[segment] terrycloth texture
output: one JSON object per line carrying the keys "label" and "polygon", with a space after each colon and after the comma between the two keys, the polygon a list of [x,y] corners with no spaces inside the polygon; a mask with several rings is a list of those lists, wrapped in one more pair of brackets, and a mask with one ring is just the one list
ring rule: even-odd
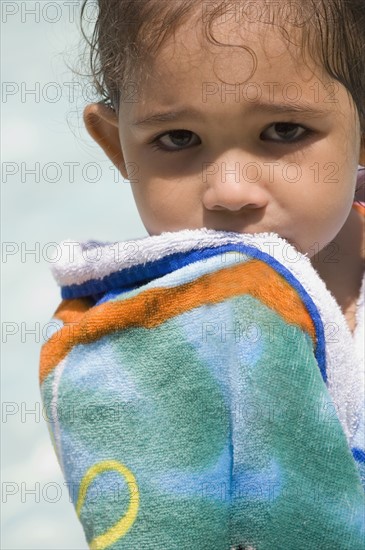
{"label": "terrycloth texture", "polygon": [[337,304],[307,259],[274,233],[247,235],[203,229],[182,231],[121,243],[90,243],[77,248],[65,241],[61,261],[53,269],[64,299],[54,315],[55,331],[42,348],[40,375],[42,399],[48,413],[54,446],[90,548],[101,549],[240,550],[364,549],[365,478],[364,473],[364,389],[359,382],[359,356],[355,353],[354,340]]}

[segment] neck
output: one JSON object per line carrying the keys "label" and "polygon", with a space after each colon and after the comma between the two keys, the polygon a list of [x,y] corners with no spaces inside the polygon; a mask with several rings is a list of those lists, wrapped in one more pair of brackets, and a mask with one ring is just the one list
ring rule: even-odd
{"label": "neck", "polygon": [[327,287],[335,298],[341,308],[343,313],[348,321],[351,329],[354,329],[355,323],[356,304],[359,294],[363,278],[365,262],[365,237],[364,239],[365,220],[363,216],[353,208],[352,209],[343,227],[334,240],[311,259],[312,265],[326,284]]}

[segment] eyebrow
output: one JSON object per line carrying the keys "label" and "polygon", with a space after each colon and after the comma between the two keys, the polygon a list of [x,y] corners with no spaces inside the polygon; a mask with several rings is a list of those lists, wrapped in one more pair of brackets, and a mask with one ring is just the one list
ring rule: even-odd
{"label": "eyebrow", "polygon": [[[278,104],[262,102],[257,102],[250,105],[250,110],[255,111],[259,111],[270,114],[294,114],[301,115],[312,118],[317,118],[325,116],[331,113],[331,111],[327,109],[315,108],[309,103],[284,103]],[[185,107],[178,110],[174,110],[162,112],[151,113],[137,120],[133,121],[132,125],[136,127],[147,126],[154,126],[161,123],[177,121],[177,120],[190,118],[201,121],[204,120],[204,116],[202,112],[194,108],[189,108]]]}

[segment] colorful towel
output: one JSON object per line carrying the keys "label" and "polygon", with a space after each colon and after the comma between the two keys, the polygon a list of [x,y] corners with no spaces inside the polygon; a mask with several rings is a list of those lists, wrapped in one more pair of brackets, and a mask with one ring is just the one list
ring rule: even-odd
{"label": "colorful towel", "polygon": [[42,348],[40,374],[41,391],[55,450],[90,548],[141,550],[302,550],[364,550],[365,477],[364,472],[364,393],[359,382],[358,357],[354,356],[352,335],[338,306],[307,258],[274,233],[250,235],[202,229],[181,231],[117,243],[62,243],[62,258],[54,267],[54,275],[62,289],[63,301],[53,316],[54,332]]}

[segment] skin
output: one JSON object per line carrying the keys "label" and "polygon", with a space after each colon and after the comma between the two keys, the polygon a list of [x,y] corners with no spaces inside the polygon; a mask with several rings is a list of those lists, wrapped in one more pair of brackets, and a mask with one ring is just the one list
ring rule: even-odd
{"label": "skin", "polygon": [[[152,75],[139,89],[136,102],[121,101],[118,114],[101,104],[89,104],[84,111],[85,127],[126,179],[131,180],[131,187],[142,221],[150,235],[183,229],[207,228],[248,233],[275,231],[308,257],[340,305],[350,328],[354,329],[354,305],[358,296],[364,268],[364,222],[360,214],[353,208],[358,164],[365,165],[365,143],[361,140],[360,123],[356,107],[343,85],[330,79],[322,69],[307,59],[305,64],[296,54],[295,45],[286,43],[276,28],[231,21],[213,26],[214,37],[226,44],[248,46],[254,53],[256,67],[247,50],[234,46],[230,48],[204,42],[200,24],[188,24],[180,27],[155,58]],[[285,103],[290,107],[294,98],[326,113],[314,118],[302,113],[271,113],[251,109],[256,95],[270,104]],[[197,109],[203,117],[189,116],[148,126],[136,126],[136,121],[153,113],[175,110],[184,107]],[[159,135],[159,146],[175,151],[156,150],[150,142]],[[215,93],[204,96],[207,84],[213,82]],[[239,91],[224,95],[224,89]],[[296,87],[287,88],[287,83],[295,83]]]}

